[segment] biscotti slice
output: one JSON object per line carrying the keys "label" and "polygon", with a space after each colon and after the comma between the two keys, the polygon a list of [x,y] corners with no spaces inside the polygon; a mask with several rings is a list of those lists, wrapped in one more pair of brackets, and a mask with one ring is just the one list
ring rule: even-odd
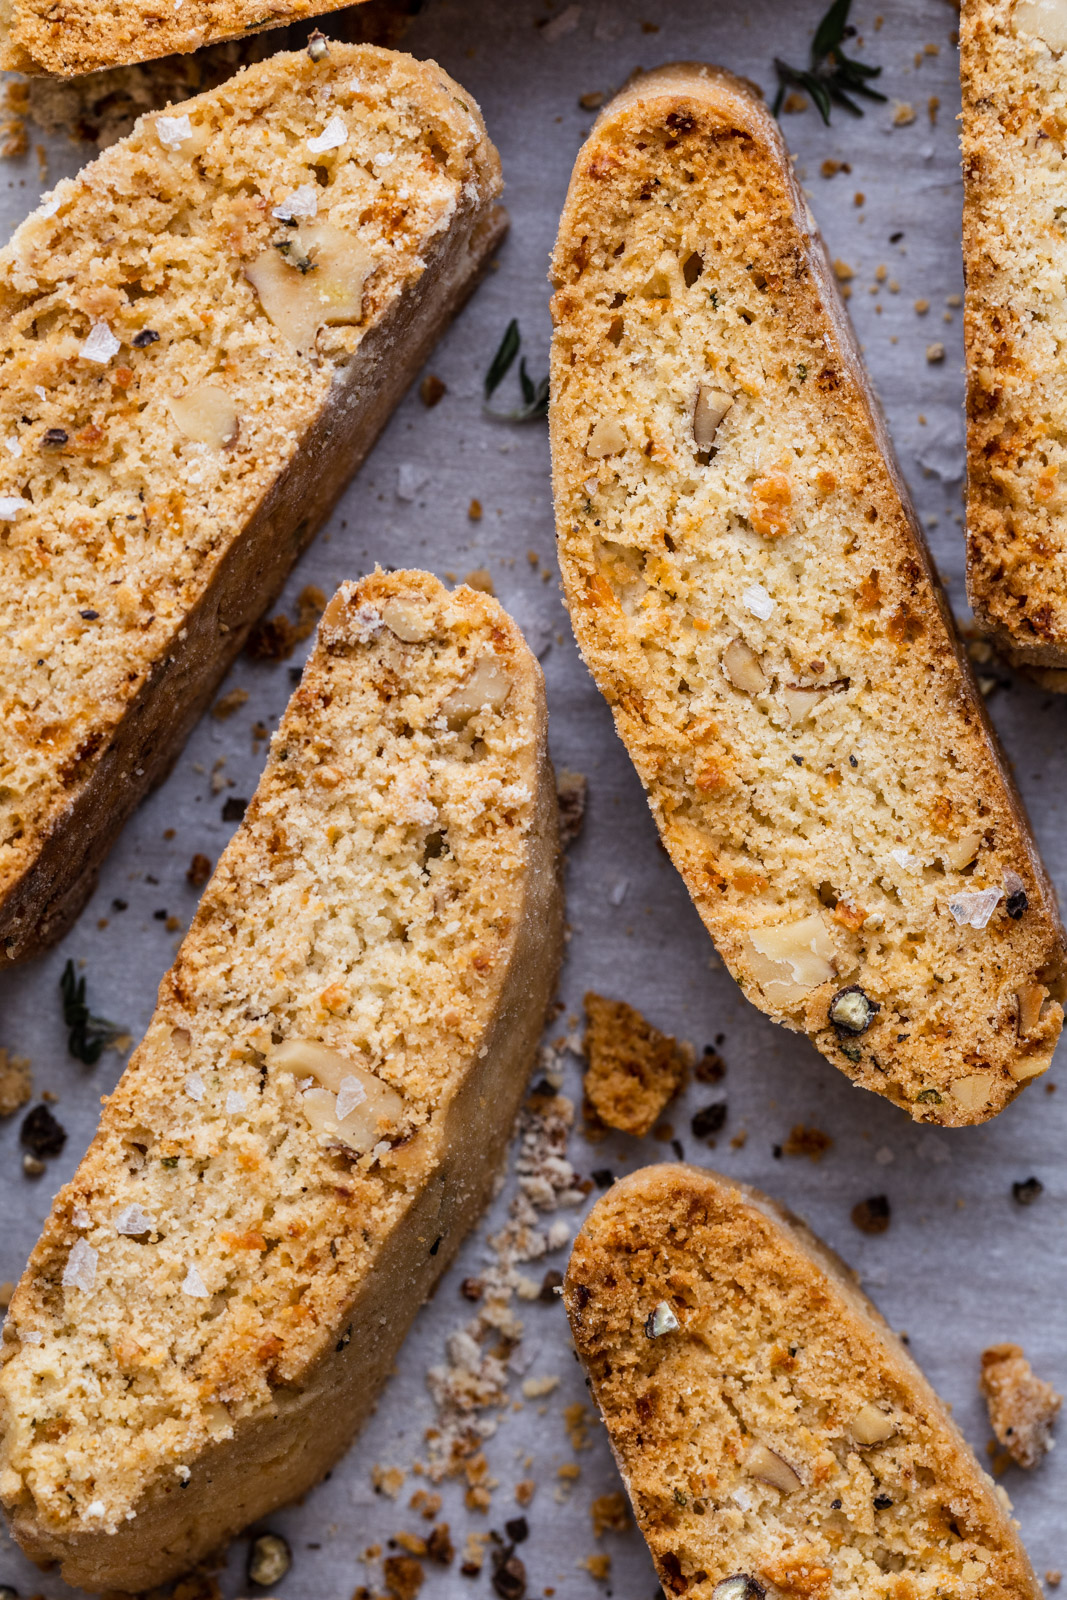
{"label": "biscotti slice", "polygon": [[502,231],[499,162],[474,104],[436,65],[372,47],[336,46],[318,63],[299,51],[262,62],[170,114],[151,115],[74,179],[63,181],[0,254],[0,744],[0,964],[26,958],[60,935],[80,908],[107,847],[134,805],[165,772],[229,663],[369,448],[435,340],[470,291]]}
{"label": "biscotti slice", "polygon": [[729,969],[758,1007],[805,1034],[855,1082],[887,1096],[920,1120],[956,1125],[988,1119],[1049,1063],[1061,1027],[1065,945],[1054,898],[957,641],[826,262],[775,123],[749,86],[713,68],[685,64],[637,78],[606,110],[577,159],[556,247],[551,421],[559,553],[574,631],[642,779],[664,841]]}
{"label": "biscotti slice", "polygon": [[147,1033],[106,1106],[90,1151],[57,1199],[7,1314],[0,1379],[0,1494],[23,1548],[80,1587],[140,1592],[185,1568],[251,1520],[308,1489],[341,1452],[370,1411],[412,1318],[483,1206],[500,1164],[554,986],[563,937],[556,817],[541,670],[497,601],[465,587],[450,593],[424,572],[395,572],[344,586],[328,605],[306,673],[272,742],[268,766],[243,823],[222,858],[160,995]]}
{"label": "biscotti slice", "polygon": [[1067,4],[1057,0],[963,0],[960,22],[964,196],[963,225],[968,413],[967,547],[969,597],[978,622],[1008,658],[1054,690],[1067,690],[1067,378],[1062,352],[1067,330],[1067,247],[1060,220],[1067,196],[1063,169],[1067,123]]}
{"label": "biscotti slice", "polygon": [[572,1332],[635,1512],[666,1593],[702,1600],[783,1600],[801,1596],[844,1600],[1035,1600],[1042,1593],[1007,1511],[1007,1501],[978,1463],[944,1406],[848,1269],[797,1220],[758,1192],[697,1168],[665,1164],[640,1170],[619,1182],[597,1203],[574,1244],[564,1291]]}
{"label": "biscotti slice", "polygon": [[360,5],[364,0],[274,0],[268,14],[256,0],[183,0],[165,8],[146,0],[121,0],[119,5],[105,5],[99,0],[6,0],[0,18],[0,68],[32,75],[66,78],[198,50],[202,47],[267,31],[338,9],[343,4]]}

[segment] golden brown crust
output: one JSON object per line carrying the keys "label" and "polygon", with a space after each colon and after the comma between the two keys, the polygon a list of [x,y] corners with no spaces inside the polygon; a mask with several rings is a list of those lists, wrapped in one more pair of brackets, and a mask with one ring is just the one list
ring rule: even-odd
{"label": "golden brown crust", "polygon": [[[478,113],[435,65],[372,47],[335,46],[328,65],[315,67],[302,52],[264,62],[180,108],[194,125],[220,123],[214,154],[221,159],[242,126],[333,85],[338,105],[359,81],[368,106],[346,110],[351,124],[364,115],[370,135],[392,137],[401,113],[439,142],[443,215],[424,219],[428,237],[396,237],[396,275],[361,328],[330,329],[332,350],[309,364],[265,318],[243,275],[273,230],[266,200],[241,229],[226,221],[235,171],[214,161],[195,179],[202,214],[222,219],[217,236],[206,221],[201,232],[218,321],[238,310],[224,368],[233,402],[250,416],[207,495],[188,490],[216,462],[177,448],[165,393],[217,358],[189,339],[188,285],[155,282],[150,222],[157,235],[181,226],[181,187],[149,120],[84,171],[55,223],[34,214],[16,234],[3,256],[3,291],[10,335],[4,363],[15,431],[32,418],[20,458],[9,458],[0,492],[22,494],[29,476],[34,506],[0,528],[0,609],[14,630],[29,585],[47,584],[61,558],[65,588],[81,596],[83,621],[72,638],[64,599],[44,590],[30,601],[39,616],[33,655],[5,662],[4,769],[5,842],[0,853],[0,965],[30,958],[62,935],[82,906],[114,836],[145,792],[161,781],[251,628],[361,462],[434,343],[473,289],[506,228],[506,215],[495,205],[500,165]],[[73,304],[49,341],[31,339],[22,326],[52,294],[65,262],[93,243],[115,210],[128,235],[127,259],[109,263],[116,282],[96,286],[115,303],[110,323],[123,340],[122,367],[108,367],[108,385],[70,355],[71,333],[84,338],[93,314]],[[102,437],[116,476],[104,495],[97,485],[93,541],[69,533],[70,505],[50,502],[52,475],[61,488],[83,467],[78,439]],[[125,549],[130,504],[154,510],[155,544]],[[148,465],[139,500],[131,491],[131,459],[146,451],[169,469]],[[123,272],[152,279],[152,299],[127,300]],[[260,176],[267,192],[298,187],[300,169]],[[161,340],[138,349],[132,342],[149,306]],[[87,425],[60,450],[43,443],[50,426],[69,436],[73,416]],[[130,399],[152,423],[130,438]],[[79,265],[75,303],[95,282]],[[245,343],[240,324],[257,329],[261,348]],[[279,428],[271,394],[290,409]],[[42,379],[55,393],[43,403],[34,391]],[[271,343],[280,368],[262,370]],[[42,572],[33,555],[39,548],[49,557]]]}
{"label": "golden brown crust", "polygon": [[[344,586],[328,607],[301,684],[273,740],[267,770],[159,993],[157,1008],[73,1180],[60,1193],[10,1306],[0,1374],[0,1492],[22,1546],[82,1588],[140,1591],[186,1568],[252,1519],[312,1486],[368,1416],[410,1322],[490,1194],[534,1055],[561,954],[562,916],[555,800],[541,672],[513,622],[493,598],[463,587],[450,594],[428,573],[396,571]],[[274,1052],[309,1045],[331,1052],[393,1102],[357,1149],[310,1119],[319,1090]]]}
{"label": "golden brown crust", "polygon": [[[554,257],[553,468],[561,569],[575,633],[644,783],[662,836],[731,972],[769,1015],[803,1032],[854,1081],[891,1098],[917,1119],[959,1125],[991,1117],[1049,1063],[1062,1023],[1065,945],[1053,894],[952,625],[826,260],[776,126],[749,86],[715,68],[684,64],[636,78],[606,109],[576,162]],[[856,1035],[829,1017],[833,997],[858,985],[877,1006]],[[977,890],[989,890],[998,910],[971,925],[969,907]],[[1023,883],[1027,909],[1020,920],[1006,908],[1013,882]]]}
{"label": "golden brown crust", "polygon": [[275,0],[266,13],[261,0],[184,0],[181,7],[162,8],[152,0],[123,0],[122,7],[100,5],[97,0],[64,0],[58,7],[38,0],[5,0],[0,10],[0,69],[32,75],[67,78],[196,50],[210,45],[274,29],[338,9],[344,0]]}
{"label": "golden brown crust", "polygon": [[1057,218],[1064,194],[1062,167],[1067,126],[1067,97],[1062,46],[1053,50],[1041,36],[1040,4],[1013,5],[1012,0],[967,0],[961,9],[960,42],[964,192],[963,243],[966,275],[965,330],[968,382],[968,592],[977,620],[1016,666],[1037,669],[1042,686],[1063,693],[1067,685],[1067,508],[1063,428],[1067,394],[1061,352],[1067,301],[1064,289],[1067,253]]}
{"label": "golden brown crust", "polygon": [[961,1600],[1035,1600],[1041,1591],[1000,1498],[924,1377],[842,1263],[797,1220],[759,1192],[696,1168],[666,1164],[641,1170],[618,1183],[598,1202],[575,1243],[563,1292],[572,1330],[643,1533],[667,1593],[709,1600],[718,1581],[747,1573],[775,1600],[885,1596],[892,1600],[951,1593]]}

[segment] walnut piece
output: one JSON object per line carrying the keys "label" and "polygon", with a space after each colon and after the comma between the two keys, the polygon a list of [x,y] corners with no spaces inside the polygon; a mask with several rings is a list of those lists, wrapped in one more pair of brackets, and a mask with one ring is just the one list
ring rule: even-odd
{"label": "walnut piece", "polygon": [[627,437],[621,421],[616,417],[606,417],[597,422],[593,429],[586,447],[586,455],[592,459],[602,459],[618,453],[625,449],[627,444]]}
{"label": "walnut piece", "polygon": [[1040,39],[1053,50],[1058,52],[1067,49],[1067,0],[1020,0],[1015,8],[1013,19],[1015,31],[1029,34]]}
{"label": "walnut piece", "polygon": [[748,960],[753,976],[768,1001],[788,1006],[805,999],[811,991],[834,977],[836,972],[836,949],[832,936],[818,912],[798,921],[769,925],[750,931],[747,936]]}
{"label": "walnut piece", "polygon": [[405,1103],[402,1097],[368,1070],[319,1043],[296,1039],[283,1042],[267,1054],[271,1066],[301,1078],[312,1077],[319,1086],[303,1091],[300,1104],[311,1127],[328,1143],[340,1143],[359,1154],[372,1149],[380,1140],[395,1132],[404,1119]]}
{"label": "walnut piece", "polygon": [[488,652],[481,657],[468,677],[443,702],[441,709],[451,728],[458,728],[485,707],[497,712],[504,706],[511,688],[511,681],[498,657]]}
{"label": "walnut piece", "polygon": [[724,674],[734,687],[745,693],[758,694],[766,689],[767,681],[759,657],[743,639],[735,638],[725,648],[722,658],[722,667]]}
{"label": "walnut piece", "polygon": [[872,1403],[866,1403],[852,1420],[851,1429],[853,1439],[860,1446],[867,1447],[885,1442],[896,1434],[897,1429],[893,1419]]}
{"label": "walnut piece", "polygon": [[287,233],[286,238],[271,245],[245,268],[245,274],[255,289],[267,317],[300,353],[308,353],[313,347],[318,331],[323,325],[358,324],[362,319],[363,287],[376,266],[372,256],[358,237],[324,220],[304,225]]}
{"label": "walnut piece", "polygon": [[802,1480],[781,1456],[764,1445],[756,1443],[745,1458],[744,1466],[748,1475],[777,1489],[783,1493],[791,1493],[803,1487]]}
{"label": "walnut piece", "polygon": [[703,383],[698,390],[694,409],[693,428],[693,438],[698,451],[707,452],[712,448],[720,425],[734,404],[733,397],[724,391]]}
{"label": "walnut piece", "polygon": [[181,395],[169,397],[167,403],[172,418],[183,434],[193,441],[216,448],[224,448],[234,444],[238,433],[238,417],[232,397],[225,389],[213,384],[203,384],[188,388]]}
{"label": "walnut piece", "polygon": [[381,609],[382,620],[392,633],[403,642],[423,642],[433,631],[433,614],[412,598],[396,597],[385,602]]}

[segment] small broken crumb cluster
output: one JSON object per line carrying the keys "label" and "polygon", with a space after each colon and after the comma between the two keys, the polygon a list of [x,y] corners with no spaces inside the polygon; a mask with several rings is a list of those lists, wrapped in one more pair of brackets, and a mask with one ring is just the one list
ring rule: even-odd
{"label": "small broken crumb cluster", "polygon": [[610,1127],[639,1137],[650,1133],[665,1105],[684,1087],[692,1061],[692,1050],[656,1029],[634,1008],[624,1002],[609,999],[590,991],[584,1000],[588,1021],[584,1043],[588,1066],[584,1079],[585,1095],[596,1120]]}
{"label": "small broken crumb cluster", "polygon": [[988,1348],[982,1353],[980,1386],[988,1406],[990,1423],[997,1440],[1019,1467],[1030,1468],[1036,1466],[1052,1447],[1052,1426],[1062,1406],[1062,1397],[1051,1385],[1034,1374],[1020,1346],[1012,1343],[1003,1343]]}

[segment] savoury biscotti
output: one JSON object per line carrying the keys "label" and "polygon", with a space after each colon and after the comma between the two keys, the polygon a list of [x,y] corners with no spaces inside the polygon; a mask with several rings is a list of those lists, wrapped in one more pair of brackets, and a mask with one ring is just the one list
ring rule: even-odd
{"label": "savoury biscotti", "polygon": [[197,50],[209,45],[288,25],[338,8],[342,0],[273,0],[269,12],[260,0],[182,0],[164,7],[151,0],[123,0],[110,6],[98,0],[6,0],[0,11],[0,69],[28,74],[67,78]]}
{"label": "savoury biscotti", "polygon": [[316,648],[272,745],[267,768],[242,825],[222,858],[160,995],[149,1029],[105,1107],[98,1133],[72,1181],[60,1192],[8,1311],[0,1372],[0,1492],[17,1539],[36,1560],[60,1562],[70,1584],[140,1592],[189,1565],[249,1521],[309,1488],[343,1450],[372,1407],[412,1318],[489,1195],[533,1061],[562,946],[556,812],[541,670],[497,601],[465,587],[450,594],[427,573],[398,572],[343,586],[325,611]]}
{"label": "savoury biscotti", "polygon": [[132,134],[53,192],[0,253],[0,768],[0,964],[27,958],[64,931],[91,887],[96,867],[126,815],[167,768],[231,659],[372,443],[443,328],[471,289],[501,233],[499,162],[474,104],[436,65],[372,47],[334,45],[319,62],[300,51],[263,61],[172,113],[144,117]]}
{"label": "savoury biscotti", "polygon": [[833,1596],[835,1600],[1037,1600],[1041,1590],[1008,1514],[1006,1498],[977,1462],[945,1407],[844,1265],[799,1222],[758,1192],[697,1168],[663,1163],[619,1181],[596,1205],[573,1246],[564,1291],[572,1332],[639,1523],[666,1593],[701,1600],[772,1600],[792,1596]]}
{"label": "savoury biscotti", "polygon": [[1067,201],[1067,6],[1057,0],[964,0],[960,21],[964,197],[965,329],[968,383],[968,592],[977,620],[1011,661],[1036,673],[1048,689],[1067,690],[1067,471],[1063,437],[1067,421],[1067,376],[1061,352],[1067,320],[1067,245],[1059,218]]}
{"label": "savoury biscotti", "polygon": [[558,541],[566,596],[577,639],[641,776],[664,841],[728,967],[750,998],[776,1020],[803,1032],[855,1082],[889,1097],[920,1120],[962,1125],[992,1116],[1049,1063],[1061,1027],[1065,945],[1054,898],[961,652],[830,274],[776,125],[750,87],[716,69],[686,64],[638,77],[605,111],[577,159],[556,245],[551,420]]}

